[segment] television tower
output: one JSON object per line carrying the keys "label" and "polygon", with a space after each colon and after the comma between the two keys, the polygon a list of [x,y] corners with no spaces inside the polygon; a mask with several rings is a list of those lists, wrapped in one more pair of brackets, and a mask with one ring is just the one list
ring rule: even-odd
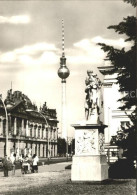
{"label": "television tower", "polygon": [[62,87],[62,138],[65,138],[67,141],[67,120],[66,115],[67,117],[66,108],[66,78],[69,76],[70,72],[66,65],[65,51],[64,36],[64,22],[62,19],[62,57],[60,59],[60,67],[58,71],[58,75],[62,80],[61,79]]}

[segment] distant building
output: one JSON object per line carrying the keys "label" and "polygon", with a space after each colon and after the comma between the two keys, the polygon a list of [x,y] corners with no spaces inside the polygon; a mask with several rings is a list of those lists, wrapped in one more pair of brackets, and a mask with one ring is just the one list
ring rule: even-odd
{"label": "distant building", "polygon": [[[58,123],[56,109],[48,109],[45,102],[42,108],[41,107],[39,112],[36,105],[32,103],[30,99],[20,91],[16,91],[12,93],[12,90],[9,90],[6,97],[5,102],[6,107],[8,115],[8,153],[15,152],[17,155],[22,154],[26,155],[29,154],[36,154],[40,157],[48,157],[52,157],[57,156],[57,145],[58,129],[57,125]],[[5,111],[2,103],[0,100],[0,157],[4,156],[6,149],[5,145],[6,141],[6,120]]]}
{"label": "distant building", "polygon": [[110,154],[111,161],[116,160],[119,152],[118,148],[115,144],[115,143],[112,144],[110,143],[116,135],[118,131],[121,131],[121,127],[126,127],[131,122],[129,117],[131,114],[132,110],[126,110],[126,114],[125,111],[118,108],[121,106],[122,106],[122,102],[117,100],[124,96],[124,93],[119,92],[119,86],[117,83],[117,74],[119,73],[110,74],[110,71],[115,67],[111,66],[101,66],[103,67],[98,67],[99,71],[104,75],[103,88],[103,113],[103,121],[105,125],[109,125],[107,126],[109,127],[105,128],[105,144],[106,152],[109,148],[110,150]]}

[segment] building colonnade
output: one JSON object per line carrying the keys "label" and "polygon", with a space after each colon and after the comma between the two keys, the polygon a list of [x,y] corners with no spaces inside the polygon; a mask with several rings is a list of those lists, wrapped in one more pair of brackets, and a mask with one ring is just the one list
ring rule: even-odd
{"label": "building colonnade", "polygon": [[[48,157],[48,150],[49,152],[49,156],[52,157],[57,156],[57,139],[58,129],[56,126],[56,122],[54,126],[52,125],[54,124],[48,125],[48,126],[43,123],[39,122],[35,122],[26,118],[22,118],[8,114],[8,133],[9,141],[8,139],[9,145],[9,150],[10,154],[13,151],[18,154],[22,154],[22,152],[25,156],[26,154],[31,153],[32,155],[36,153],[39,157]],[[5,117],[1,116],[0,117],[0,137],[4,139],[6,134],[5,135],[6,127],[6,122]],[[5,151],[5,143],[1,141],[0,144],[0,154],[1,152],[3,157],[4,155]],[[3,147],[3,152],[2,150]]]}

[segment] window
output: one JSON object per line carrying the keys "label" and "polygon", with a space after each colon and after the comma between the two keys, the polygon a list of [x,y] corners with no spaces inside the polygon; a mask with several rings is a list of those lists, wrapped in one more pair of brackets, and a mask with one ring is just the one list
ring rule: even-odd
{"label": "window", "polygon": [[36,126],[34,126],[34,137],[36,137]]}
{"label": "window", "polygon": [[40,138],[40,127],[38,130],[38,138]]}

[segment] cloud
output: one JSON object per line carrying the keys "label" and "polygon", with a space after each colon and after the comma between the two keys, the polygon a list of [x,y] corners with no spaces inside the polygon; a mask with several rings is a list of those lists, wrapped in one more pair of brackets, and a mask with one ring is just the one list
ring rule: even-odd
{"label": "cloud", "polygon": [[96,36],[91,39],[86,39],[80,40],[80,41],[73,44],[73,48],[66,50],[66,52],[68,55],[68,60],[70,64],[77,64],[77,65],[81,64],[85,65],[83,64],[101,65],[104,59],[106,54],[105,54],[103,50],[101,50],[101,47],[96,44],[99,43],[103,43],[114,46],[115,47],[120,49],[120,48],[124,47],[127,49],[129,49],[132,44],[132,43],[125,42],[123,38],[117,39],[105,39],[100,36]]}
{"label": "cloud", "polygon": [[34,55],[39,51],[44,51],[46,50],[51,51],[55,51],[57,50],[54,44],[50,44],[43,42],[39,42],[41,43],[37,43],[32,45],[26,45],[23,47],[15,50],[16,53],[19,54],[26,54],[26,53],[30,55]]}
{"label": "cloud", "polygon": [[112,45],[112,46],[120,48],[125,47],[130,47],[132,44],[133,43],[125,42],[123,38],[117,39],[105,39],[100,36],[97,36],[91,39],[92,42],[97,44],[98,43],[104,43],[108,45]]}
{"label": "cloud", "polygon": [[[59,49],[53,44],[48,43],[44,42],[41,42],[30,45],[26,45],[20,48],[15,49],[15,50],[3,53],[1,51],[0,56],[1,69],[2,69],[2,65],[4,65],[4,70],[6,67],[10,70],[9,66],[11,65],[14,70],[18,67],[16,66],[20,67],[20,71],[22,70],[29,69],[29,71],[34,69],[37,71],[41,68],[44,72],[46,69],[46,72],[49,68],[52,70],[57,69],[57,63],[59,66],[59,59],[60,57],[59,53],[61,53]],[[78,42],[74,43],[72,48],[70,48],[66,49],[66,53],[67,63],[69,65],[70,69],[75,70],[77,66],[89,65],[96,66],[102,65],[102,61],[104,63],[105,54],[97,44],[98,42],[102,42],[111,45],[119,47],[119,48],[125,46],[129,47],[129,43],[124,42],[123,38],[119,39],[105,39],[100,36],[96,36],[91,39],[85,39],[81,40]],[[19,69],[16,70],[19,71]]]}
{"label": "cloud", "polygon": [[16,61],[16,56],[17,58],[16,53],[12,52],[7,52],[5,53],[1,53],[0,56],[0,62],[3,63],[9,63],[10,62],[11,63]]}
{"label": "cloud", "polygon": [[[35,65],[43,65],[41,64],[49,65],[57,63],[59,59],[59,56],[57,56],[56,52],[58,52],[58,50],[55,46],[54,44],[50,44],[43,42],[39,43],[35,43],[37,44],[23,46],[22,48],[15,49],[15,50],[3,53],[0,53],[0,63],[17,63],[28,66]],[[37,58],[35,57],[36,55],[37,57]]]}
{"label": "cloud", "polygon": [[4,23],[15,24],[25,24],[30,22],[30,17],[26,15],[17,15],[19,16],[14,16],[8,17],[0,16],[0,23]]}
{"label": "cloud", "polygon": [[88,39],[84,39],[78,42],[73,44],[73,49],[69,49],[68,52],[69,57],[68,55],[68,57],[70,64],[100,64],[105,55],[104,56],[104,52],[100,49],[100,47],[96,45],[96,44],[92,42]]}

